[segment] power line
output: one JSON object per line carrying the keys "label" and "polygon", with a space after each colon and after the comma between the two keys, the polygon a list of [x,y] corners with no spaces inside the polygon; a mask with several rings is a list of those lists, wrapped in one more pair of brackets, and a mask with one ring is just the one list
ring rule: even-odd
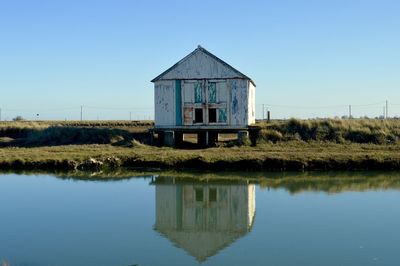
{"label": "power line", "polygon": [[91,106],[85,106],[85,108],[94,109],[112,110],[149,110],[155,108],[153,107],[107,107]]}
{"label": "power line", "polygon": [[265,104],[262,104],[262,118],[264,121],[265,117],[264,116]]}
{"label": "power line", "polygon": [[11,109],[5,108],[7,109],[2,109],[3,111],[12,112],[28,112],[32,113],[41,112],[53,112],[62,111],[75,110],[79,107],[75,107],[73,108],[66,108],[48,109],[38,109],[32,110],[34,109]]}
{"label": "power line", "polygon": [[[336,108],[341,108],[349,106],[347,105],[334,105],[316,106],[303,106],[289,105],[271,104],[264,104],[271,107],[294,108],[305,109],[317,109]],[[380,104],[385,103],[385,101],[381,101],[379,102],[364,104],[354,104],[351,106],[356,107],[364,107],[382,105]]]}

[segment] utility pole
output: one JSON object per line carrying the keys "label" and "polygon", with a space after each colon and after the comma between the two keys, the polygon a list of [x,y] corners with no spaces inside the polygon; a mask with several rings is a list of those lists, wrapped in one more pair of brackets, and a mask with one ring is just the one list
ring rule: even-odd
{"label": "utility pole", "polygon": [[81,106],[80,117],[80,121],[84,120],[83,119],[83,106]]}
{"label": "utility pole", "polygon": [[2,109],[0,107],[0,121],[2,121]]}
{"label": "utility pole", "polygon": [[132,121],[132,114],[133,113],[129,112],[129,120]]}
{"label": "utility pole", "polygon": [[386,113],[385,111],[386,119],[388,119],[388,100],[386,100],[386,111],[385,109]]}
{"label": "utility pole", "polygon": [[352,114],[351,105],[349,105],[349,119],[353,118],[352,117]]}
{"label": "utility pole", "polygon": [[262,119],[264,120],[265,119],[264,112],[265,108],[263,103],[262,106]]}

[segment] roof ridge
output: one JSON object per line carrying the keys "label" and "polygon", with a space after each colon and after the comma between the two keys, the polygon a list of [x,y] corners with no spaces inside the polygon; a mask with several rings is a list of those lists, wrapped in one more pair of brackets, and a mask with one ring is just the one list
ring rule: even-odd
{"label": "roof ridge", "polygon": [[153,82],[160,80],[162,76],[163,76],[169,72],[180,64],[185,61],[193,55],[198,51],[200,51],[204,53],[220,63],[225,66],[229,68],[244,78],[249,80],[254,86],[256,86],[254,82],[251,78],[239,71],[235,68],[218,57],[210,52],[206,49],[200,45],[198,45],[196,49],[180,60],[172,66],[150,81]]}

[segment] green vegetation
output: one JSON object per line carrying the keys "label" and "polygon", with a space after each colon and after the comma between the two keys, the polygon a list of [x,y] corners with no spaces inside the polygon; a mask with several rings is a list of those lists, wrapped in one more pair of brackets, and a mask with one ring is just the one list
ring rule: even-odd
{"label": "green vegetation", "polygon": [[150,146],[151,137],[148,131],[152,126],[151,122],[102,121],[90,122],[31,122],[25,121],[0,123],[0,161],[0,169],[61,169],[65,170],[84,169],[114,169],[120,167],[177,169],[240,170],[294,170],[298,171],[313,170],[350,170],[361,169],[400,170],[400,120],[292,120],[276,121],[266,124],[261,123],[256,146],[246,145],[238,146],[230,144],[208,149],[178,149]]}
{"label": "green vegetation", "polygon": [[17,122],[0,122],[0,146],[15,146],[19,147],[46,146],[66,145],[75,144],[110,144],[125,145],[130,143],[135,139],[144,142],[149,142],[148,130],[154,125],[149,121],[134,121],[130,122],[124,121],[90,121],[80,122],[76,121],[60,122],[45,122],[19,121]]}
{"label": "green vegetation", "polygon": [[339,119],[335,120],[331,119],[300,120],[296,119],[289,119],[291,120],[277,121],[269,123],[261,123],[258,125],[262,128],[259,137],[259,141],[269,141],[273,142],[293,140],[312,141],[320,141],[340,143],[347,143],[345,142],[358,143],[389,144],[398,144],[400,137],[400,120],[396,119],[385,120],[371,119],[357,119],[343,120]]}
{"label": "green vegetation", "polygon": [[161,148],[145,145],[137,144],[130,147],[108,145],[110,144],[74,145],[22,148],[8,147],[0,149],[0,169],[92,169],[126,167],[165,168],[174,169],[181,168],[196,169],[221,170],[231,169],[236,170],[340,170],[367,169],[400,169],[400,145],[349,144],[321,143],[315,142],[307,143],[294,141],[274,144],[266,144],[256,147],[239,147],[183,150],[168,148]]}

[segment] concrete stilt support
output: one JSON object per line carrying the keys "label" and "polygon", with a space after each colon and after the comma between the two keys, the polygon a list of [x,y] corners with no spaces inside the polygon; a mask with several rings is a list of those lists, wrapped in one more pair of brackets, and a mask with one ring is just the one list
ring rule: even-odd
{"label": "concrete stilt support", "polygon": [[202,147],[208,147],[209,141],[209,135],[207,131],[203,132],[199,132],[198,135],[198,144]]}
{"label": "concrete stilt support", "polygon": [[216,146],[216,144],[218,140],[218,133],[216,132],[208,132],[208,142],[210,143],[208,143],[210,147],[212,147]]}
{"label": "concrete stilt support", "polygon": [[156,141],[157,146],[163,146],[164,144],[164,133],[163,131],[159,131],[157,134],[157,143]]}
{"label": "concrete stilt support", "polygon": [[252,147],[257,145],[257,140],[259,137],[260,132],[260,128],[256,127],[254,127],[249,129],[249,138],[251,142]]}
{"label": "concrete stilt support", "polygon": [[155,145],[154,135],[154,131],[151,129],[148,131],[149,135],[149,144],[151,145]]}
{"label": "concrete stilt support", "polygon": [[178,147],[183,145],[184,136],[183,132],[175,131],[175,146]]}
{"label": "concrete stilt support", "polygon": [[238,134],[238,141],[240,144],[244,144],[248,139],[249,135],[248,131],[239,131]]}
{"label": "concrete stilt support", "polygon": [[164,145],[167,146],[173,147],[175,144],[175,136],[174,131],[164,131]]}

